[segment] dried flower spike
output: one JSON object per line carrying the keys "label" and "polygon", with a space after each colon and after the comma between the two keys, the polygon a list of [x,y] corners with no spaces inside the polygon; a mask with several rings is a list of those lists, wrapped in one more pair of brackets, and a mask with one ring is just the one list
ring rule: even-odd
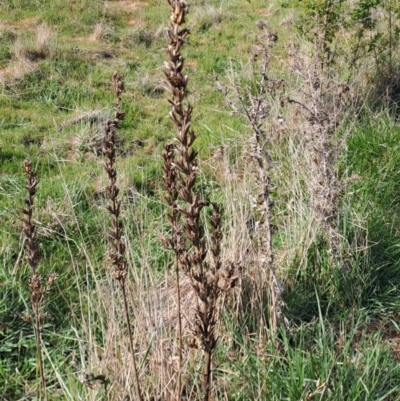
{"label": "dried flower spike", "polygon": [[[185,105],[185,100],[188,77],[183,74],[184,59],[180,52],[190,30],[179,27],[184,23],[188,8],[185,2],[178,0],[168,0],[172,10],[167,33],[168,43],[166,50],[168,60],[165,64],[166,88],[170,96],[168,101],[171,106],[170,116],[176,129],[176,144],[165,146],[163,153],[164,164],[163,171],[163,182],[168,193],[166,198],[171,210],[168,216],[172,229],[172,234],[164,243],[175,252],[175,267],[177,284],[179,333],[179,369],[176,396],[177,400],[181,398],[182,333],[180,306],[181,302],[180,295],[179,270],[190,278],[196,306],[195,320],[192,324],[192,329],[204,353],[202,378],[203,400],[207,401],[212,398],[212,358],[217,342],[216,326],[218,319],[219,302],[221,295],[235,284],[234,265],[223,266],[220,256],[220,250],[222,238],[220,209],[217,205],[201,199],[195,188],[198,170],[197,153],[192,147],[197,136],[191,128],[191,118],[193,109],[190,104]],[[202,219],[202,209],[210,205],[214,208],[210,223],[212,228],[211,249],[208,249],[204,235],[205,231]]]}
{"label": "dried flower spike", "polygon": [[122,236],[123,225],[120,219],[121,202],[118,198],[119,193],[119,189],[117,185],[117,172],[115,168],[116,155],[115,148],[115,136],[120,120],[125,119],[125,113],[122,112],[122,104],[121,97],[124,87],[121,76],[118,72],[114,72],[113,77],[113,86],[116,99],[115,115],[113,120],[107,120],[105,124],[105,135],[103,143],[103,153],[106,159],[104,165],[109,181],[107,188],[110,204],[107,208],[112,217],[112,227],[111,232],[112,248],[109,252],[109,259],[113,267],[112,276],[119,284],[122,291],[126,323],[128,328],[129,341],[135,381],[135,391],[137,400],[143,401],[135,355],[135,348],[133,342],[133,337],[126,292],[127,263],[126,256],[126,248]]}
{"label": "dried flower spike", "polygon": [[34,314],[34,321],[37,357],[37,362],[39,366],[40,381],[40,385],[37,390],[37,397],[40,398],[42,394],[47,401],[47,394],[42,352],[41,325],[40,327],[41,317],[40,308],[43,302],[45,293],[50,289],[52,281],[48,281],[44,286],[42,278],[37,272],[37,266],[39,261],[39,257],[35,238],[36,234],[36,228],[32,220],[34,200],[38,183],[35,172],[33,171],[31,161],[27,160],[23,164],[27,180],[26,188],[29,196],[25,199],[25,207],[22,211],[24,216],[23,221],[23,233],[25,237],[26,243],[27,260],[31,273],[29,284],[31,304]]}

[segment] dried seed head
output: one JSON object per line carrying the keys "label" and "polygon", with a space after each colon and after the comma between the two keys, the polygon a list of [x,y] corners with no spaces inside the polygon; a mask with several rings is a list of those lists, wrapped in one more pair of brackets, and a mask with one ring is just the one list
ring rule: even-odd
{"label": "dried seed head", "polygon": [[106,208],[112,216],[112,230],[110,236],[113,244],[108,256],[110,262],[113,266],[112,276],[123,286],[125,282],[126,274],[126,268],[125,245],[123,241],[122,234],[123,225],[120,219],[121,202],[118,197],[120,191],[117,185],[117,172],[114,166],[116,160],[115,143],[115,136],[119,121],[124,118],[125,114],[121,110],[121,97],[124,87],[121,76],[118,72],[114,72],[113,77],[113,85],[114,93],[116,97],[115,116],[114,120],[108,120],[105,124],[105,135],[103,143],[103,152],[106,158],[104,166],[108,176],[109,182],[107,189],[108,196],[110,200],[110,205]]}
{"label": "dried seed head", "polygon": [[31,276],[29,283],[29,286],[31,294],[31,301],[32,305],[34,308],[40,306],[43,300],[46,290],[44,286],[42,284],[43,280],[41,276],[39,274],[35,273]]}
{"label": "dried seed head", "polygon": [[36,177],[36,175],[32,169],[32,165],[31,161],[27,160],[24,163],[24,168],[27,178],[27,183],[26,188],[29,196],[25,200],[25,204],[26,206],[23,210],[24,217],[23,222],[23,232],[26,238],[26,242],[27,256],[28,264],[32,272],[35,273],[37,264],[39,259],[35,237],[35,232],[36,228],[32,221],[33,208],[34,202],[34,197],[36,193],[36,188],[38,184]]}
{"label": "dried seed head", "polygon": [[23,311],[25,312],[22,312],[21,316],[24,321],[28,323],[31,323],[32,321],[32,317],[29,313],[28,311]]}
{"label": "dried seed head", "polygon": [[[163,152],[164,165],[163,170],[163,182],[168,193],[166,199],[171,210],[168,216],[172,230],[170,237],[163,242],[176,253],[176,267],[189,277],[193,291],[197,299],[196,311],[192,329],[197,338],[196,344],[203,349],[210,359],[216,346],[217,338],[215,328],[218,317],[219,300],[222,294],[236,284],[236,278],[230,268],[222,269],[222,262],[220,257],[222,237],[221,222],[221,211],[217,205],[212,203],[213,213],[210,223],[212,230],[211,246],[209,250],[204,237],[205,231],[201,216],[203,208],[210,205],[209,200],[202,200],[195,189],[196,180],[198,171],[197,152],[192,149],[196,136],[191,127],[191,118],[193,109],[190,104],[186,106],[185,100],[188,77],[183,74],[184,59],[180,51],[189,33],[188,29],[180,29],[179,25],[183,23],[188,10],[186,4],[179,0],[168,0],[172,10],[167,38],[169,43],[166,49],[168,61],[164,63],[166,80],[165,86],[169,94],[168,101],[171,107],[170,117],[176,129],[176,144],[165,146]],[[208,366],[203,373],[203,394],[210,394],[210,379],[212,373]],[[178,299],[179,297],[179,275],[177,271]],[[210,250],[210,261],[206,258]],[[180,310],[178,305],[178,316]]]}

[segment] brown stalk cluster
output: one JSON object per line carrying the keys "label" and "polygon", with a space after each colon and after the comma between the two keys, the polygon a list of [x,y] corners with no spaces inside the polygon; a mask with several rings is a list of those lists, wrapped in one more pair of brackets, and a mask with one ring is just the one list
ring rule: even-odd
{"label": "brown stalk cluster", "polygon": [[135,350],[126,292],[127,263],[126,256],[126,248],[122,236],[123,225],[120,219],[121,202],[118,198],[119,193],[119,189],[117,185],[117,172],[115,168],[116,155],[115,146],[115,135],[119,125],[119,121],[125,118],[125,114],[121,111],[121,95],[124,89],[120,74],[114,71],[113,78],[113,85],[116,102],[115,114],[114,119],[105,121],[105,135],[103,143],[103,152],[106,158],[104,166],[109,179],[109,184],[107,187],[108,196],[110,200],[110,204],[107,208],[112,217],[112,229],[111,233],[112,247],[109,253],[110,261],[113,267],[112,277],[119,283],[122,291],[124,306],[126,323],[128,328],[129,341],[134,375],[136,399],[142,401],[142,395],[135,355]]}
{"label": "brown stalk cluster", "polygon": [[[183,0],[168,0],[172,13],[169,21],[167,54],[168,60],[165,64],[166,88],[170,95],[168,100],[172,108],[170,116],[176,128],[176,144],[166,145],[163,151],[164,164],[163,171],[163,181],[168,193],[166,199],[170,207],[169,219],[173,231],[165,244],[175,252],[177,285],[178,289],[178,306],[181,302],[179,292],[179,271],[188,276],[195,296],[195,316],[192,329],[204,354],[202,378],[203,400],[210,400],[212,396],[212,358],[217,342],[216,326],[218,321],[218,308],[221,295],[234,286],[237,278],[234,274],[235,267],[233,263],[223,267],[220,256],[222,236],[221,227],[221,211],[216,204],[201,199],[195,188],[198,170],[197,153],[192,147],[196,137],[191,127],[191,118],[193,109],[190,104],[184,105],[188,81],[188,77],[182,73],[184,62],[181,49],[189,33],[189,29],[181,28],[189,8]],[[211,205],[213,210],[210,225],[212,229],[211,240],[211,248],[207,246],[204,227],[201,216],[203,208]],[[179,309],[180,366],[181,371],[182,357],[182,334],[180,310]],[[177,400],[181,397],[180,377],[178,377]]]}
{"label": "brown stalk cluster", "polygon": [[[36,227],[32,220],[34,201],[34,197],[36,193],[36,188],[38,184],[35,173],[32,169],[32,162],[27,159],[24,163],[24,168],[27,178],[27,184],[26,188],[29,196],[24,200],[26,206],[23,210],[24,217],[23,222],[23,231],[26,241],[27,260],[30,268],[31,274],[29,282],[31,304],[34,314],[35,333],[37,353],[37,360],[39,368],[40,380],[40,387],[37,394],[43,394],[46,401],[47,397],[46,385],[42,352],[41,326],[41,322],[46,319],[47,314],[41,312],[40,309],[44,301],[45,295],[50,289],[56,278],[56,274],[52,273],[49,275],[45,283],[43,283],[43,278],[37,271],[37,267],[39,258],[36,241]],[[29,315],[26,315],[26,320],[30,320]]]}

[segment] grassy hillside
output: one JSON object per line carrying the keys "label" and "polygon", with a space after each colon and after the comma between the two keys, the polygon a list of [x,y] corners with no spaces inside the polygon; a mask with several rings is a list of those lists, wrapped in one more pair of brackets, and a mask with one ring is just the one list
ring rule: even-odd
{"label": "grassy hillside", "polygon": [[[217,344],[212,353],[212,392],[217,400],[399,400],[400,317],[399,206],[400,171],[398,109],[398,57],[399,33],[398,6],[389,1],[277,2],[201,0],[191,3],[186,25],[191,33],[183,47],[184,70],[189,79],[184,105],[193,104],[192,127],[198,138],[193,144],[199,169],[193,190],[200,198],[219,205],[222,211],[221,270],[234,266],[232,289],[222,292],[215,307]],[[134,367],[124,306],[128,300],[139,381],[143,400],[206,400],[203,386],[204,340],[196,331],[199,309],[192,273],[180,268],[181,315],[178,311],[174,253],[163,245],[173,234],[170,203],[166,197],[164,146],[178,143],[176,127],[169,116],[171,95],[165,77],[167,30],[171,9],[167,1],[144,0],[138,1],[41,0],[33,2],[7,0],[0,3],[0,363],[0,400],[136,400]],[[126,299],[113,273],[111,244],[115,230],[109,210],[109,179],[104,169],[105,124],[114,118],[115,99],[112,78],[114,70],[122,74],[125,88],[121,98],[125,118],[118,121],[115,140],[117,181],[127,265]],[[33,218],[39,258],[37,268],[43,286],[53,272],[57,276],[35,312],[32,268],[26,258],[30,248],[22,209],[29,206],[23,162],[29,158],[39,181],[34,199]],[[40,323],[46,395],[41,384],[35,315]],[[215,246],[215,226],[204,223],[204,246]],[[195,248],[187,231],[181,234],[191,256]],[[199,216],[206,221],[213,213],[204,207]],[[216,256],[209,251],[205,266],[211,266]],[[183,327],[183,346],[179,346],[179,321]],[[179,198],[180,207],[189,207]]]}

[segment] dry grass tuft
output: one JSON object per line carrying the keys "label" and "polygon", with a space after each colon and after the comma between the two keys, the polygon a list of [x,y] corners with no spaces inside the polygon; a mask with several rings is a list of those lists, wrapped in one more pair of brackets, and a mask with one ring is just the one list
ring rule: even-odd
{"label": "dry grass tuft", "polygon": [[37,65],[35,63],[31,63],[24,60],[17,60],[10,63],[5,67],[0,69],[0,83],[3,87],[7,87],[10,84],[15,80],[22,78],[27,74],[33,72],[37,69]]}
{"label": "dry grass tuft", "polygon": [[227,11],[225,11],[221,5],[218,7],[210,4],[206,4],[203,6],[198,6],[195,10],[193,19],[195,25],[199,27],[200,30],[207,30],[211,28],[219,25],[223,19],[226,19],[230,17]]}
{"label": "dry grass tuft", "polygon": [[[0,84],[5,87],[17,79],[23,78],[25,74],[30,73],[36,70],[39,61],[45,59],[54,57],[57,49],[56,35],[47,24],[43,23],[42,24],[36,25],[34,30],[27,30],[24,34],[18,35],[11,49],[11,51],[13,58],[4,68],[0,69]],[[25,25],[21,21],[20,25]]]}
{"label": "dry grass tuft", "polygon": [[14,44],[12,51],[15,60],[22,60],[28,62],[36,62],[44,59],[53,57],[56,50],[56,35],[47,24],[44,23],[37,25],[34,33],[28,32],[27,36],[20,36]]}
{"label": "dry grass tuft", "polygon": [[102,41],[110,35],[111,31],[111,29],[101,22],[100,22],[95,25],[93,32],[89,37],[89,41],[94,42],[100,42]]}

